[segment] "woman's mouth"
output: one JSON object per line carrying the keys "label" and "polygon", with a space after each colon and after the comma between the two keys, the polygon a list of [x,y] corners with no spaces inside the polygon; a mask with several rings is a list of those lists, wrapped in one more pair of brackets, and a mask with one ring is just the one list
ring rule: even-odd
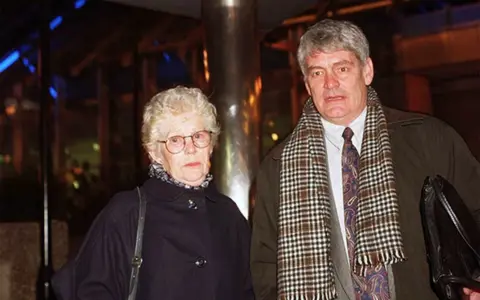
{"label": "woman's mouth", "polygon": [[201,165],[201,163],[199,162],[191,162],[184,165],[187,167],[197,167]]}

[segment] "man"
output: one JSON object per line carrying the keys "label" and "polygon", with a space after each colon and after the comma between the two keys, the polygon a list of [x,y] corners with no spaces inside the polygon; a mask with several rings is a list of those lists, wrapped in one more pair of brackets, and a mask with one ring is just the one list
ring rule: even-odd
{"label": "man", "polygon": [[[304,76],[306,89],[311,97],[306,104],[298,124],[291,135],[266,156],[257,177],[257,197],[253,218],[252,261],[252,273],[257,300],[322,299],[373,299],[422,300],[437,299],[431,288],[419,207],[421,189],[426,176],[440,174],[453,184],[471,210],[476,212],[480,207],[480,166],[457,133],[444,123],[431,117],[389,109],[381,105],[374,90],[369,87],[374,75],[373,63],[369,57],[369,45],[362,31],[352,23],[326,19],[311,27],[301,39],[298,51],[298,61]],[[480,294],[465,289],[465,299],[480,299]]]}

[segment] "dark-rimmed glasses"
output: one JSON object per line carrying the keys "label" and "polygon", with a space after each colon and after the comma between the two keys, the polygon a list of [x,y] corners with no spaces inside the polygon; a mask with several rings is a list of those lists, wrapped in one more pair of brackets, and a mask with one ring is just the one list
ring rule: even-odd
{"label": "dark-rimmed glasses", "polygon": [[188,136],[181,136],[179,135],[170,137],[165,140],[159,140],[158,143],[165,143],[166,148],[171,154],[176,154],[182,151],[185,147],[187,138],[191,138],[193,143],[195,147],[200,148],[204,148],[210,145],[211,141],[211,132],[206,130],[201,130],[203,131],[198,131]]}

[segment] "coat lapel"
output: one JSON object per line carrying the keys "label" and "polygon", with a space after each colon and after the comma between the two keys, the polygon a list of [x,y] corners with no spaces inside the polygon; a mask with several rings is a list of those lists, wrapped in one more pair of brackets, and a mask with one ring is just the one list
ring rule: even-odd
{"label": "coat lapel", "polygon": [[345,247],[341,232],[340,226],[334,201],[330,201],[331,207],[331,254],[334,267],[335,276],[338,299],[341,300],[355,300],[353,284],[350,272],[350,267],[348,261],[347,255],[345,251]]}

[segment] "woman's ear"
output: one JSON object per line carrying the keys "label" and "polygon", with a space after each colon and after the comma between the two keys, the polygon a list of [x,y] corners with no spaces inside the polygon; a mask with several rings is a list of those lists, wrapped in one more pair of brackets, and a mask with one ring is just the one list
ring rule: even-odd
{"label": "woman's ear", "polygon": [[160,149],[149,149],[148,152],[149,157],[151,161],[159,164],[163,164],[163,158]]}

